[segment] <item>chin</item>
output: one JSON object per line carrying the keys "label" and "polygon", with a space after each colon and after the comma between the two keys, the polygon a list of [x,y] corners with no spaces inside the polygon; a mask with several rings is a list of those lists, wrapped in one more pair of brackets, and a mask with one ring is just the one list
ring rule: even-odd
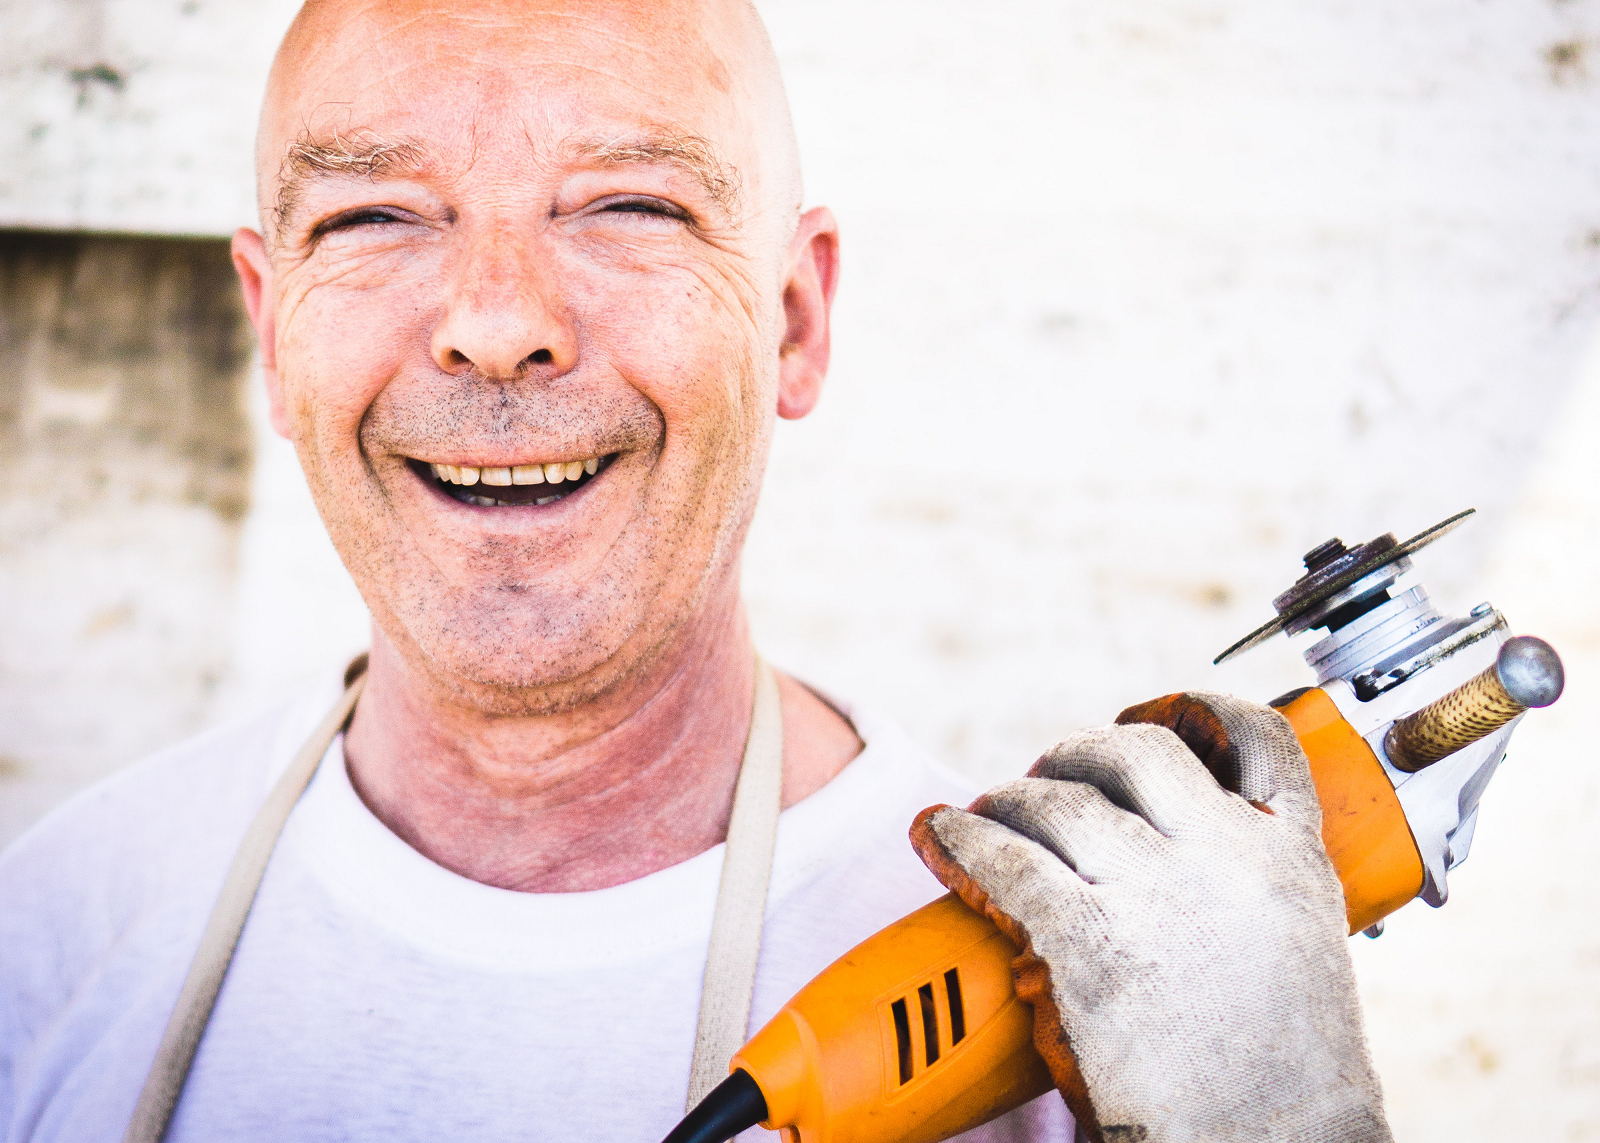
{"label": "chin", "polygon": [[555,713],[592,701],[636,673],[654,655],[662,640],[649,638],[637,627],[620,626],[612,613],[599,622],[587,623],[570,608],[559,611],[559,617],[506,614],[493,608],[474,616],[458,615],[448,630],[437,629],[427,622],[408,626],[408,641],[425,664],[424,669],[462,701],[491,713],[516,714]]}

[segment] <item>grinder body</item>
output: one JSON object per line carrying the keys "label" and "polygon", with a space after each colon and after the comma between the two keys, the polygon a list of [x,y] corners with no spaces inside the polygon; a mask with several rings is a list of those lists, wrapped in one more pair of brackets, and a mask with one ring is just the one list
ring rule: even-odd
{"label": "grinder body", "polygon": [[[1559,658],[1539,639],[1512,639],[1504,618],[1486,603],[1459,619],[1440,615],[1411,574],[1410,554],[1455,527],[1471,510],[1401,544],[1388,534],[1350,550],[1334,539],[1307,554],[1305,576],[1274,602],[1279,617],[1219,656],[1219,662],[1277,633],[1328,632],[1304,653],[1318,683],[1274,700],[1305,750],[1322,808],[1324,845],[1344,888],[1351,933],[1381,934],[1383,917],[1419,896],[1436,907],[1446,899],[1446,873],[1465,858],[1476,821],[1478,800],[1504,756],[1505,745],[1522,710],[1554,701],[1561,689]],[[1014,994],[1011,965],[1019,950],[989,921],[949,894],[889,926],[847,953],[800,991],[731,1061],[730,1072],[745,1072],[758,1086],[768,1114],[761,1125],[784,1132],[787,1143],[933,1143],[971,1129],[1052,1089],[1051,1075],[1033,1047],[1033,1011]],[[1543,673],[1543,691],[1515,683],[1528,669]],[[1508,654],[1527,653],[1507,674]]]}
{"label": "grinder body", "polygon": [[[1051,1075],[1032,1045],[1032,1009],[1014,993],[1011,970],[1019,949],[992,924],[950,894],[887,927],[847,953],[797,994],[735,1057],[731,1065],[754,1077],[768,1103],[767,1127],[784,1129],[790,1143],[934,1143],[975,1127],[1052,1089]],[[1366,929],[1419,894],[1424,880],[1423,863],[1395,791],[1376,754],[1322,688],[1311,688],[1281,708],[1306,751],[1324,812],[1323,842],[1344,885],[1352,933]]]}

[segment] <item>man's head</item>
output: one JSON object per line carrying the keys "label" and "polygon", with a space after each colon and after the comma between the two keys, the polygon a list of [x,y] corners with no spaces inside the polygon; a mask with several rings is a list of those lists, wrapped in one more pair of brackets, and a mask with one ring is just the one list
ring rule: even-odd
{"label": "man's head", "polygon": [[780,75],[758,18],[743,0],[434,3],[333,1],[306,5],[278,51],[257,142],[263,235],[238,234],[234,253],[261,342],[276,428],[294,441],[324,522],[386,637],[407,661],[446,686],[507,710],[560,708],[606,689],[651,661],[713,602],[736,594],[739,550],[754,507],[775,414],[800,417],[815,403],[825,370],[838,243],[826,210],[800,215],[798,163]]}

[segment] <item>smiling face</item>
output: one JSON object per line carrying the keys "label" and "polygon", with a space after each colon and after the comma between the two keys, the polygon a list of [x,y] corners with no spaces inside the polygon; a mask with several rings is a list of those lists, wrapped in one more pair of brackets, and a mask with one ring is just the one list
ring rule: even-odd
{"label": "smiling face", "polygon": [[564,708],[607,689],[660,654],[714,599],[736,598],[739,550],[754,507],[775,414],[808,410],[826,364],[826,302],[832,287],[832,220],[808,215],[798,230],[798,180],[782,91],[760,26],[743,3],[626,4],[558,5],[310,5],[289,33],[274,69],[259,145],[265,240],[241,233],[235,253],[261,339],[276,427],[294,442],[324,523],[384,634],[406,661],[452,689],[508,711]]}

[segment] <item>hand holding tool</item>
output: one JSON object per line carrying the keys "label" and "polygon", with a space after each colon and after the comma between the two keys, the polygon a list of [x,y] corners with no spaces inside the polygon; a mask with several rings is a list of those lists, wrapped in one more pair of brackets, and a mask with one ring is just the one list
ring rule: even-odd
{"label": "hand holding tool", "polygon": [[1098,1140],[1389,1143],[1379,1088],[1367,1054],[1349,954],[1343,890],[1320,841],[1321,814],[1306,759],[1286,720],[1274,711],[1223,695],[1190,693],[1124,712],[1121,725],[1081,732],[1054,746],[1023,779],[992,789],[965,812],[946,805],[922,812],[912,830],[913,844],[933,872],[969,907],[990,919],[1021,951],[1011,967],[1017,993],[1034,1011],[1033,1043],[1087,1136]]}

